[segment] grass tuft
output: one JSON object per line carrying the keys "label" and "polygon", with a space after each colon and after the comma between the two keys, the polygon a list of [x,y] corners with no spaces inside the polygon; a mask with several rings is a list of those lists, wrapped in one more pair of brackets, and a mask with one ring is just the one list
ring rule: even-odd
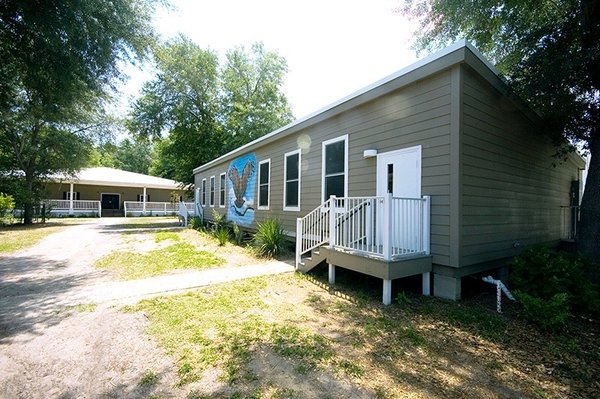
{"label": "grass tuft", "polygon": [[139,383],[140,386],[151,386],[155,385],[158,381],[159,377],[157,373],[152,370],[147,370],[142,377]]}

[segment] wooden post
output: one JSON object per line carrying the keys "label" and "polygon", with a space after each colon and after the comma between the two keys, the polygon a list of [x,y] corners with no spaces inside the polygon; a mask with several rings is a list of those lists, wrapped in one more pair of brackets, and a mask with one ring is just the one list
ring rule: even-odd
{"label": "wooden post", "polygon": [[143,205],[143,209],[142,211],[143,215],[146,215],[146,196],[147,190],[146,192],[146,187],[143,187],[143,200],[142,198]]}
{"label": "wooden post", "polygon": [[330,285],[336,284],[335,283],[335,265],[328,263],[328,281]]}
{"label": "wooden post", "polygon": [[383,256],[385,261],[390,261],[391,259],[392,247],[391,236],[392,222],[391,224],[392,216],[392,193],[387,193],[384,197],[384,211],[382,228],[383,240]]}
{"label": "wooden post", "polygon": [[422,238],[422,243],[423,247],[422,249],[426,254],[430,254],[430,196],[423,196],[423,210],[422,208],[423,215]]}
{"label": "wooden post", "polygon": [[430,272],[427,272],[422,274],[422,294],[425,296],[430,296]]}
{"label": "wooden post", "polygon": [[301,259],[302,243],[302,220],[301,218],[297,218],[296,229],[296,256],[295,267],[297,271],[299,267]]}
{"label": "wooden post", "polygon": [[72,183],[70,183],[69,202],[69,215],[74,215],[74,207],[73,203],[74,191],[74,184]]}
{"label": "wooden post", "polygon": [[383,304],[386,305],[390,305],[391,303],[392,284],[392,280],[387,279],[383,279]]}
{"label": "wooden post", "polygon": [[334,249],[336,242],[336,235],[335,214],[336,198],[333,194],[331,197],[330,195],[329,214],[329,248]]}

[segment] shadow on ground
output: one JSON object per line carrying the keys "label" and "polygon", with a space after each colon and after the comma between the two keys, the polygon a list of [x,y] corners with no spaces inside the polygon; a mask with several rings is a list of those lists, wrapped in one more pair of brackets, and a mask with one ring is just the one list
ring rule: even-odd
{"label": "shadow on ground", "polygon": [[59,299],[61,295],[85,284],[88,277],[83,275],[61,274],[55,272],[66,267],[66,262],[46,261],[34,256],[14,256],[0,259],[0,344],[5,344],[10,336],[28,331],[32,332],[36,330],[42,331],[46,327],[58,323],[63,318],[59,311],[66,305]]}

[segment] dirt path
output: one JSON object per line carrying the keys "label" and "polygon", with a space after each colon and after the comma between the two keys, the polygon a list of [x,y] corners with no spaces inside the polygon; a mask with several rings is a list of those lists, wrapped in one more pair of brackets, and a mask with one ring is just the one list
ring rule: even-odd
{"label": "dirt path", "polygon": [[[123,245],[122,235],[115,225],[124,222],[121,218],[108,218],[70,227],[47,237],[34,247],[14,254],[0,257],[0,371],[0,398],[146,398],[152,394],[163,398],[185,397],[186,391],[172,387],[177,378],[172,362],[143,331],[147,323],[143,315],[122,313],[110,305],[122,303],[131,303],[148,296],[173,293],[199,286],[262,274],[270,274],[291,271],[291,266],[277,262],[261,265],[182,273],[137,281],[123,282],[112,281],[109,274],[93,268],[94,261]],[[157,385],[144,385],[139,383],[149,369],[159,376]],[[97,308],[86,304],[100,304]]]}

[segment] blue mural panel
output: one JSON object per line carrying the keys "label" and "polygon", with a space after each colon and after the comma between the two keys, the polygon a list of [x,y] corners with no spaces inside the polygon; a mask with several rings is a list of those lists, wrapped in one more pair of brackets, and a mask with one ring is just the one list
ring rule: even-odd
{"label": "blue mural panel", "polygon": [[230,163],[227,173],[227,177],[229,181],[228,202],[229,206],[227,214],[228,220],[242,226],[249,226],[254,220],[254,205],[256,186],[256,167],[257,163],[255,153],[250,153],[236,159]]}

